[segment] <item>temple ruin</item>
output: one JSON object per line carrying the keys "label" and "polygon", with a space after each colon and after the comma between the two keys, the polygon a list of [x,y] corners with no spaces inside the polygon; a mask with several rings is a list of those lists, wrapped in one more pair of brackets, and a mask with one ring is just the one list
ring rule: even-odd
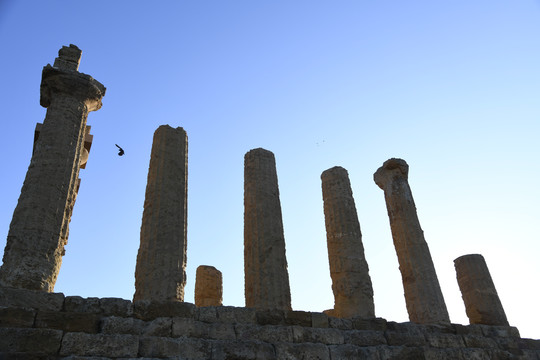
{"label": "temple ruin", "polygon": [[100,109],[105,87],[89,76],[77,72],[81,52],[75,45],[61,48],[55,63],[44,67],[41,88],[41,105],[48,108],[44,123],[36,128],[34,152],[10,227],[0,274],[0,359],[206,359],[221,360],[244,359],[375,359],[540,359],[540,340],[522,339],[517,328],[510,326],[483,257],[477,254],[461,256],[454,261],[459,284],[470,325],[451,324],[428,246],[421,229],[408,180],[408,164],[402,159],[389,159],[374,174],[374,181],[384,192],[393,240],[399,263],[410,322],[398,323],[376,317],[372,286],[357,213],[347,170],[339,166],[324,171],[321,176],[330,273],[335,300],[334,308],[325,312],[307,312],[292,309],[275,157],[272,152],[259,148],[246,153],[244,160],[244,257],[246,307],[223,306],[223,274],[210,264],[197,267],[194,305],[184,301],[187,253],[187,133],[180,127],[161,126],[155,131],[149,168],[135,275],[134,301],[112,298],[82,298],[53,292],[68,236],[68,227],[79,185],[79,171],[86,163],[92,139],[86,121],[89,112]]}

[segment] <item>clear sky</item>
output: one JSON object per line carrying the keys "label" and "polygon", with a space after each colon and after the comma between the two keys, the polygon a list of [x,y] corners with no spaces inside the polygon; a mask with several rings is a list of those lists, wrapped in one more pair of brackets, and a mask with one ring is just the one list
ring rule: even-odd
{"label": "clear sky", "polygon": [[[374,289],[376,315],[394,321],[408,321],[402,285],[382,191],[373,183],[373,173],[390,157],[404,158],[410,166],[409,181],[452,322],[468,324],[452,261],[463,254],[480,253],[485,257],[510,323],[525,337],[540,338],[539,282],[540,152],[540,2],[531,0],[382,1],[129,1],[0,1],[0,117],[3,126],[0,135],[0,249],[4,248],[10,221],[30,159],[35,124],[43,120],[46,110],[38,105],[42,66],[53,62],[61,45],[76,44],[84,51],[79,71],[89,74],[107,87],[102,109],[89,115],[94,140],[73,215],[66,254],[55,290],[72,296],[133,298],[134,274],[153,130],[163,123],[183,127],[189,136],[188,275],[185,300],[192,303],[196,266],[213,265],[224,273],[224,305],[243,306],[243,155],[252,148],[262,147],[275,152],[294,310],[321,311],[334,306],[327,256],[320,173],[338,164],[349,171]],[[118,158],[115,142],[125,148],[126,155]]]}

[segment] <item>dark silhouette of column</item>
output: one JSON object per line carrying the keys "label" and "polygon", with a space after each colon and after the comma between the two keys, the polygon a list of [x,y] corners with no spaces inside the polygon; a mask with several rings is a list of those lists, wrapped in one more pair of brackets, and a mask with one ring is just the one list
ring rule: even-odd
{"label": "dark silhouette of column", "polygon": [[245,156],[244,183],[244,254],[246,307],[291,310],[291,302],[283,227],[275,160],[273,153],[261,148],[249,151]]}
{"label": "dark silhouette of column", "polygon": [[471,324],[500,325],[509,326],[503,307],[496,290],[484,258],[479,254],[472,254],[462,256],[454,260],[458,284],[462,293],[462,297],[465,305],[467,315]]}
{"label": "dark silhouette of column", "polygon": [[419,222],[413,197],[408,182],[408,165],[404,160],[392,158],[386,161],[374,174],[374,181],[384,192],[393,239],[400,267],[409,317],[412,322],[425,324],[429,323],[450,322],[447,310],[437,277],[429,249]]}
{"label": "dark silhouette of column", "polygon": [[183,301],[186,278],[185,272],[187,259],[186,255],[187,245],[187,153],[188,145],[186,132],[180,127],[175,129],[167,125],[162,125],[154,133],[145,198],[140,240],[135,276],[135,289],[134,300]]}
{"label": "dark silhouette of column", "polygon": [[321,176],[328,251],[330,271],[332,280],[332,288],[335,300],[334,315],[343,318],[354,317],[375,318],[372,283],[369,274],[369,268],[365,258],[361,231],[347,170],[341,167],[334,167],[323,172]]}
{"label": "dark silhouette of column", "polygon": [[90,76],[77,72],[82,51],[73,45],[61,48],[53,66],[48,65],[43,68],[42,76],[40,104],[48,109],[41,129],[13,217],[7,239],[0,276],[0,285],[21,288],[52,292],[59,272],[68,235],[68,227],[78,187],[78,177],[81,164],[84,160],[84,146],[88,113],[100,109],[101,100],[105,93],[105,87]]}

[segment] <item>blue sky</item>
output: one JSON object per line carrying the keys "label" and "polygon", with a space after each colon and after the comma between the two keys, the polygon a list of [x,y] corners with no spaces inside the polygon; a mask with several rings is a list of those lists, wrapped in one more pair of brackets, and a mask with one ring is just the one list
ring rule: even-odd
{"label": "blue sky", "polygon": [[[55,290],[70,295],[133,298],[134,273],[153,130],[163,123],[185,128],[189,138],[188,253],[186,301],[192,302],[196,266],[213,265],[223,272],[225,305],[243,306],[243,155],[252,148],[264,147],[276,155],[293,306],[297,310],[320,311],[333,307],[325,236],[320,174],[332,166],[341,165],[349,171],[374,288],[376,315],[394,321],[407,321],[401,281],[382,191],[373,183],[373,174],[386,159],[399,156],[410,164],[409,181],[453,323],[468,323],[455,277],[453,259],[465,254],[480,253],[485,257],[510,323],[518,327],[524,337],[540,338],[539,313],[540,240],[537,229],[540,197],[539,177],[540,83],[540,2],[489,0],[440,2],[428,1],[209,1],[117,2],[17,1],[0,1],[0,39],[3,51],[0,61],[0,116],[3,126],[0,135],[0,159],[4,170],[0,182],[0,248],[4,247],[10,221],[30,159],[35,123],[43,120],[46,110],[38,105],[42,66],[53,62],[61,45],[76,44],[84,51],[79,71],[91,75],[107,87],[102,109],[89,115],[94,140],[73,215],[66,254]],[[117,157],[115,143],[125,148],[126,156]]]}

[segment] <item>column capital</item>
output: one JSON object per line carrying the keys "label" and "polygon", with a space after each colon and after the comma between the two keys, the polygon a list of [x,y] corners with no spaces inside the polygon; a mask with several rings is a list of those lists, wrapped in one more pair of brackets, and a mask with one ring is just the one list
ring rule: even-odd
{"label": "column capital", "polygon": [[63,94],[67,96],[72,97],[86,104],[88,111],[95,111],[100,109],[102,105],[101,100],[105,94],[106,88],[91,76],[72,70],[52,66],[49,64],[43,68],[42,75],[42,80],[40,90],[40,104],[44,107],[49,107],[53,97],[59,94]]}
{"label": "column capital", "polygon": [[387,184],[388,184],[395,178],[402,178],[407,181],[408,177],[408,171],[409,167],[405,160],[397,158],[391,158],[383,163],[383,164],[374,174],[374,181],[380,188],[384,190]]}

